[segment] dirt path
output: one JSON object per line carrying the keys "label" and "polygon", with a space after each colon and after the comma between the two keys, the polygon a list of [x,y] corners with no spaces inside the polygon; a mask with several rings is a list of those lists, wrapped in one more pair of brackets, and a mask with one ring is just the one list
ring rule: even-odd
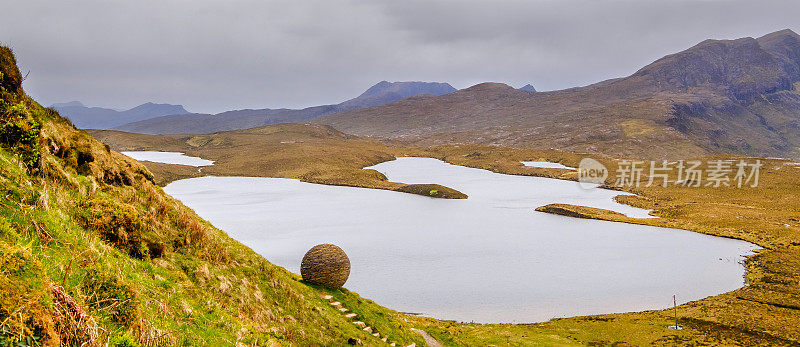
{"label": "dirt path", "polygon": [[422,330],[414,328],[410,329],[416,333],[422,336],[425,342],[428,347],[444,347],[444,345],[442,344],[437,340],[426,332]]}

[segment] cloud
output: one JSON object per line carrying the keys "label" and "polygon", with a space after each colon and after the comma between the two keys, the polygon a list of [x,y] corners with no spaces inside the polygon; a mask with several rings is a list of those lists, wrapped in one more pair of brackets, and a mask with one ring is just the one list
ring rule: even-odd
{"label": "cloud", "polygon": [[420,80],[449,82],[458,88],[489,80],[520,86],[530,82],[540,90],[561,89],[626,75],[664,55],[679,51],[707,38],[733,38],[759,35],[784,28],[799,29],[793,16],[800,8],[792,1],[526,1],[413,0],[401,1],[216,1],[212,0],[111,2],[103,1],[51,2],[33,0],[4,5],[4,11],[18,15],[5,16],[0,25],[0,42],[13,46],[23,68],[31,72],[24,88],[44,104],[77,99],[91,105],[130,107],[146,101],[181,103],[194,112],[214,112],[238,108],[273,107],[298,107],[337,102],[355,96],[379,80]]}

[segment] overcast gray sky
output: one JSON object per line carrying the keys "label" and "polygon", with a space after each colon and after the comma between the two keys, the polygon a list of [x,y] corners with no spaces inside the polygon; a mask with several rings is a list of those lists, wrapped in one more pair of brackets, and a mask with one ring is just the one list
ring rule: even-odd
{"label": "overcast gray sky", "polygon": [[563,89],[627,75],[658,58],[687,48],[707,38],[755,37],[787,27],[800,33],[800,1],[508,1],[422,0],[388,1],[227,1],[205,0],[177,1],[64,1],[6,0],[0,25],[0,42],[13,47],[23,70],[31,72],[23,87],[43,104],[79,100],[88,105],[127,108],[149,101],[182,104],[192,112],[216,112],[239,108],[299,107],[338,102],[354,97],[378,81],[442,81],[461,89],[483,81],[503,82],[518,87],[530,82],[539,90]]}

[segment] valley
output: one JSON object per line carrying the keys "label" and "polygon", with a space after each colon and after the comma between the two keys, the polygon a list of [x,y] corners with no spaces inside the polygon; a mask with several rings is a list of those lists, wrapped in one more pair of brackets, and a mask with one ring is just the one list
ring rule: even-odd
{"label": "valley", "polygon": [[[752,242],[764,248],[746,260],[748,286],[723,294],[681,305],[678,309],[681,325],[686,328],[679,332],[664,329],[671,318],[670,310],[559,319],[545,323],[514,325],[478,325],[439,321],[421,317],[408,317],[438,339],[459,344],[489,344],[501,341],[503,336],[510,336],[523,344],[541,340],[539,332],[547,331],[556,336],[577,338],[581,341],[624,341],[634,344],[667,343],[678,341],[701,343],[765,342],[792,345],[793,328],[785,323],[797,320],[796,310],[798,294],[794,286],[800,275],[793,265],[800,261],[797,214],[800,206],[794,197],[798,188],[790,160],[762,159],[765,163],[761,173],[762,185],[756,188],[659,186],[614,188],[636,195],[618,197],[617,201],[640,208],[651,209],[658,218],[638,219],[601,209],[568,205],[563,207],[595,219],[680,229]],[[118,150],[169,150],[216,161],[203,171],[203,175],[297,178],[306,182],[385,189],[399,183],[386,182],[385,177],[361,168],[405,156],[421,156],[441,159],[449,163],[507,174],[577,180],[575,170],[526,167],[522,161],[541,161],[558,163],[575,168],[586,154],[547,150],[477,145],[452,145],[425,147],[413,147],[343,134],[321,125],[286,124],[270,126],[243,131],[216,133],[201,141],[193,135],[147,135],[100,131],[92,132],[95,136]],[[164,184],[175,179],[200,176],[193,167],[186,176],[178,174],[184,169],[178,165],[145,163]],[[269,159],[270,166],[250,167],[254,152]],[[615,158],[608,156],[592,156],[610,168],[615,168]],[[737,159],[742,157],[726,155],[698,159]],[[630,329],[640,332],[631,340]],[[606,184],[613,185],[614,177],[609,177]],[[246,145],[242,139],[254,136]]]}
{"label": "valley", "polygon": [[[11,48],[0,47],[0,238],[0,346],[186,346],[423,345],[434,341],[446,345],[755,345],[800,346],[800,165],[800,35],[788,29],[756,37],[706,41],[656,60],[628,76],[563,90],[538,91],[530,84],[518,89],[503,83],[483,82],[459,90],[444,82],[380,82],[357,97],[340,103],[300,108],[239,109],[218,113],[190,113],[181,105],[146,103],[125,111],[70,102],[43,107],[23,89],[24,75]],[[298,273],[299,260],[311,245],[328,242],[339,243],[352,259],[351,280],[342,288],[327,288],[307,282]],[[586,161],[610,170],[603,180],[587,187],[582,180]],[[680,169],[679,174],[654,185],[658,166]],[[684,175],[686,169],[706,176]]]}

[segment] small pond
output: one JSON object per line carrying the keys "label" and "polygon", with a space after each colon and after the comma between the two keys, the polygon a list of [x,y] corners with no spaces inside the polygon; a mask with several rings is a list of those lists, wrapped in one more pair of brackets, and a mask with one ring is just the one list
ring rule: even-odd
{"label": "small pond", "polygon": [[525,167],[547,168],[566,169],[570,169],[574,170],[576,168],[566,166],[560,163],[556,163],[543,161],[523,161],[521,162]]}
{"label": "small pond", "polygon": [[187,156],[183,153],[175,152],[147,151],[125,151],[121,153],[139,161],[147,161],[161,163],[184,165],[198,167],[211,165],[215,162],[197,157]]}

